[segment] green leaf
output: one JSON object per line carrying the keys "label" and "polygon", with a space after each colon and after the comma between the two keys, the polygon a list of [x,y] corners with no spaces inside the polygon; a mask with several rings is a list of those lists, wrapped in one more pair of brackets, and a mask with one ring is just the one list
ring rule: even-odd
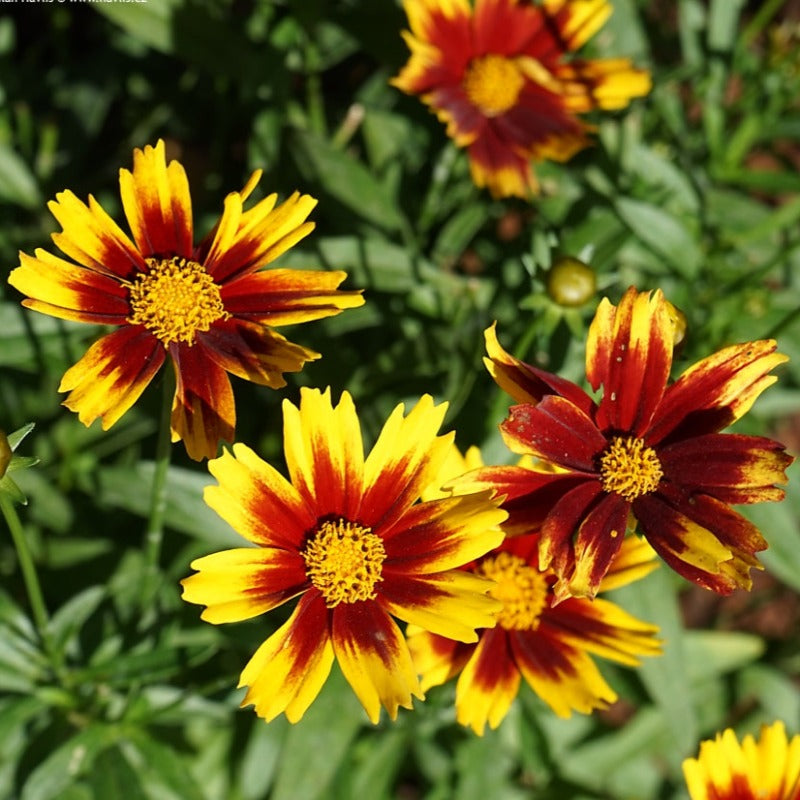
{"label": "green leaf", "polygon": [[267,724],[259,718],[255,718],[244,749],[238,775],[238,784],[243,800],[260,800],[268,795],[268,791],[272,785],[284,751],[285,740],[291,724],[282,716]]}
{"label": "green leaf", "polygon": [[185,760],[174,747],[166,745],[142,732],[137,730],[130,733],[123,749],[139,775],[147,798],[158,798],[158,800],[208,800],[189,770]]}
{"label": "green leaf", "polygon": [[111,747],[103,752],[96,758],[91,771],[89,785],[93,788],[95,798],[118,798],[126,800],[148,800],[150,796],[145,793],[141,783],[140,771],[133,768],[118,747]]}
{"label": "green leaf", "polygon": [[67,789],[81,777],[89,772],[97,755],[116,740],[117,734],[115,729],[107,725],[93,724],[78,733],[51,753],[41,764],[34,769],[25,783],[21,795],[21,800],[60,800]]}
{"label": "green leaf", "polygon": [[92,586],[85,589],[69,600],[52,615],[49,625],[55,646],[59,651],[63,651],[80,630],[86,621],[96,610],[106,595],[106,588],[102,586]]}
{"label": "green leaf", "polygon": [[402,216],[385,188],[362,163],[344,151],[334,148],[324,139],[306,131],[295,131],[291,139],[296,161],[300,165],[310,169],[325,191],[338,200],[358,216],[389,231],[397,230],[405,224]]}
{"label": "green leaf", "polygon": [[[167,527],[180,531],[200,540],[220,547],[245,546],[246,542],[225,522],[202,501],[203,488],[214,483],[214,479],[208,474],[177,467],[170,467],[167,477],[167,503],[165,518]],[[153,462],[140,462],[133,466],[103,468],[99,475],[100,480],[99,497],[102,503],[133,513],[145,519],[149,513],[150,498],[147,492],[142,492],[141,487],[152,485]]]}
{"label": "green leaf", "polygon": [[705,679],[737,670],[759,658],[765,650],[765,643],[759,636],[738,632],[686,630],[683,637],[683,646],[686,659],[684,678],[695,684]]}
{"label": "green leaf", "polygon": [[12,203],[30,209],[34,209],[41,205],[41,197],[35,176],[25,161],[7,144],[0,142],[0,201]]}
{"label": "green leaf", "polygon": [[[291,728],[287,736],[271,800],[316,800],[327,795],[327,790],[335,773],[347,757],[351,743],[364,719],[363,712],[349,687],[338,669],[334,667],[323,689],[303,718]],[[309,769],[309,754],[324,754],[324,758],[315,760],[313,769]]]}
{"label": "green leaf", "polygon": [[483,203],[474,203],[465,206],[451,216],[440,232],[433,247],[433,256],[435,263],[451,262],[463,252],[489,217],[489,207]]}
{"label": "green leaf", "polygon": [[649,203],[631,198],[619,197],[614,204],[620,217],[639,239],[666,260],[684,278],[691,279],[696,276],[701,264],[702,256],[697,243],[684,222],[665,210]]}
{"label": "green leaf", "polygon": [[663,715],[674,739],[678,752],[688,752],[695,744],[698,737],[698,726],[695,711],[686,688],[686,662],[687,656],[682,622],[671,574],[666,567],[660,567],[643,579],[610,592],[609,597],[642,620],[659,626],[659,634],[664,643],[663,655],[643,659],[638,672],[650,695]]}
{"label": "green leaf", "polygon": [[708,46],[712,51],[721,52],[727,52],[733,49],[737,39],[739,18],[746,0],[711,0],[708,24]]}

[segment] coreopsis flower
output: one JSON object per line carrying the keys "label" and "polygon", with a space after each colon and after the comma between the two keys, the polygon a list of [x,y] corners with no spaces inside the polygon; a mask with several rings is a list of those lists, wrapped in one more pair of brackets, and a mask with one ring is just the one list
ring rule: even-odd
{"label": "coreopsis flower", "polygon": [[517,467],[488,467],[472,475],[472,488],[492,487],[508,497],[504,505],[510,516],[505,528],[510,535],[540,531],[539,559],[542,569],[552,569],[559,578],[554,590],[558,600],[571,596],[593,597],[621,545],[632,517],[650,544],[669,565],[687,579],[722,594],[751,585],[750,568],[759,565],[754,553],[768,546],[757,528],[729,505],[782,499],[784,492],[774,484],[786,483],[785,469],[792,461],[781,444],[768,438],[719,432],[748,411],[759,394],[776,380],[770,370],[786,360],[771,339],[729,346],[695,364],[669,385],[675,324],[662,292],[640,293],[631,287],[616,307],[604,298],[589,329],[585,369],[592,389],[603,393],[597,402],[576,384],[515,359],[500,347],[493,327],[486,331],[488,369],[500,386],[518,401],[499,428],[511,451],[537,457],[558,466],[558,473],[521,470]]}
{"label": "coreopsis flower", "polygon": [[408,649],[394,617],[460,641],[476,641],[475,628],[492,626],[499,603],[486,595],[491,585],[486,579],[461,571],[459,567],[498,545],[504,536],[498,525],[506,517],[490,490],[418,502],[423,490],[436,479],[451,446],[452,434],[437,436],[447,405],[437,405],[426,395],[406,415],[400,404],[391,415],[366,459],[358,420],[351,396],[345,392],[334,408],[329,393],[303,388],[299,408],[284,400],[284,450],[291,483],[242,443],[208,465],[220,484],[206,489],[206,503],[254,545],[209,555],[191,563],[197,573],[183,581],[185,600],[207,606],[202,618],[214,624],[249,619],[298,596],[299,600],[287,622],[263,643],[242,672],[240,686],[249,686],[242,705],[253,704],[258,715],[269,720],[282,713],[292,722],[299,720],[322,687],[335,658],[373,723],[377,722],[382,704],[394,719],[400,706],[411,708],[412,696],[423,697]]}
{"label": "coreopsis flower", "polygon": [[[639,664],[638,656],[659,654],[658,628],[640,621],[609,600],[571,598],[555,606],[553,588],[558,577],[550,570],[539,570],[537,534],[507,538],[500,547],[464,567],[473,574],[489,578],[495,582],[489,594],[503,604],[495,628],[480,630],[478,643],[464,643],[411,626],[406,634],[414,663],[420,673],[423,692],[458,675],[456,690],[456,713],[458,722],[482,735],[487,724],[494,730],[502,722],[519,691],[521,678],[561,717],[569,717],[572,711],[587,713],[616,701],[617,696],[596,667],[592,654],[631,666]],[[602,584],[603,592],[640,579],[657,566],[653,550],[641,539],[632,535],[624,542]],[[470,448],[459,465],[457,456],[451,458],[439,480],[445,480],[482,465],[478,448]]]}
{"label": "coreopsis flower", "polygon": [[132,241],[90,195],[87,206],[70,191],[59,192],[49,208],[63,229],[51,238],[71,262],[38,248],[34,257],[20,253],[21,265],[10,274],[9,282],[27,297],[24,306],[63,319],[116,326],[116,330],[100,338],[63,377],[58,391],[70,392],[64,403],[87,426],[100,417],[103,429],[111,428],[136,401],[167,359],[171,359],[177,380],[171,419],[172,440],[183,440],[192,459],[215,456],[219,439],[233,440],[236,409],[228,373],[275,389],[285,385],[284,372],[295,372],[320,354],[289,341],[271,328],[321,318],[364,303],[359,293],[337,291],[346,273],[263,268],[307,235],[315,226],[306,220],[317,201],[296,192],[277,207],[274,193],[244,212],[243,205],[260,180],[261,170],[254,172],[242,191],[228,194],[220,220],[203,240],[195,245],[190,192],[184,168],[174,160],[167,165],[163,140],[154,147],[133,150],[133,171],[120,170],[121,201],[133,236]]}
{"label": "coreopsis flower", "polygon": [[588,133],[592,129],[577,115],[597,109],[621,109],[634,97],[645,95],[651,86],[648,72],[634,68],[628,58],[585,59],[572,56],[605,22],[612,10],[608,0],[545,0],[540,5],[527,0],[476,0],[474,9],[467,0],[403,0],[411,31],[402,33],[411,53],[410,59],[392,83],[406,93],[418,95],[447,127],[447,133],[459,147],[467,148],[473,181],[480,187],[487,187],[495,197],[524,196],[538,188],[529,161],[550,159],[564,162],[589,143]]}
{"label": "coreopsis flower", "polygon": [[800,736],[796,735],[788,740],[783,722],[778,721],[769,726],[763,724],[758,742],[750,735],[746,735],[740,744],[733,730],[727,729],[713,740],[702,741],[697,759],[691,758],[683,761],[683,770],[691,800],[800,800]]}

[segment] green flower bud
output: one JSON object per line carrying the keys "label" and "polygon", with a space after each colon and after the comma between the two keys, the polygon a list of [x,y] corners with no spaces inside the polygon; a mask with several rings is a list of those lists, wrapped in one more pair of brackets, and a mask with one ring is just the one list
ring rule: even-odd
{"label": "green flower bud", "polygon": [[578,307],[589,301],[596,294],[596,276],[592,268],[576,258],[565,256],[557,259],[547,273],[546,284],[548,296],[557,304],[564,307]]}

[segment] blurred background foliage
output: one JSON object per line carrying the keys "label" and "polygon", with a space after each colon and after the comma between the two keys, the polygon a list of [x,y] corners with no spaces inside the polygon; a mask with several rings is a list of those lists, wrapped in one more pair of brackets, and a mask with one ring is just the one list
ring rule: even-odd
{"label": "blurred background foliage", "polygon": [[[627,55],[653,71],[654,91],[624,112],[596,117],[596,144],[565,165],[538,165],[543,194],[531,202],[494,200],[471,185],[466,160],[421,103],[386,84],[406,60],[403,10],[392,0],[151,0],[145,3],[5,4],[0,26],[0,427],[10,432],[33,420],[37,427],[19,448],[41,465],[13,476],[31,501],[21,512],[44,586],[58,667],[39,648],[10,538],[0,540],[0,796],[28,800],[338,798],[545,798],[557,800],[686,798],[679,763],[696,752],[698,739],[729,725],[742,731],[781,717],[793,733],[800,729],[800,545],[798,468],[784,503],[746,509],[771,542],[752,592],[724,599],[691,587],[663,569],[615,594],[626,609],[662,627],[666,653],[635,671],[601,665],[621,700],[604,713],[558,720],[526,687],[500,729],[479,739],[454,723],[452,684],[430,692],[427,702],[374,729],[341,678],[335,675],[301,724],[266,723],[238,707],[238,671],[285,614],[216,629],[178,599],[191,558],[241,541],[200,499],[209,474],[176,447],[169,477],[168,530],[158,593],[147,616],[137,612],[143,567],[142,539],[152,465],[158,384],[108,433],[85,428],[59,404],[58,380],[100,331],[23,311],[5,279],[18,262],[17,250],[48,247],[55,226],[45,203],[64,188],[95,197],[122,224],[116,171],[131,164],[131,150],[162,138],[189,172],[197,230],[203,234],[219,214],[225,193],[240,188],[255,167],[266,171],[258,192],[302,190],[318,198],[315,232],[282,259],[281,267],[346,269],[349,288],[365,288],[366,306],[296,330],[295,339],[324,353],[279,393],[237,381],[238,437],[280,467],[280,398],[297,398],[300,383],[353,392],[369,440],[394,405],[427,392],[450,403],[447,423],[463,448],[479,443],[488,462],[510,461],[495,428],[510,404],[482,368],[483,330],[496,319],[501,342],[518,356],[581,381],[585,331],[601,296],[617,301],[626,287],[659,288],[688,318],[674,373],[730,342],[774,336],[793,360],[737,430],[778,436],[797,454],[800,445],[800,4],[791,0],[613,0],[614,16],[587,49],[597,56]],[[582,258],[596,274],[597,292],[576,307],[557,303],[551,266],[563,256]]]}

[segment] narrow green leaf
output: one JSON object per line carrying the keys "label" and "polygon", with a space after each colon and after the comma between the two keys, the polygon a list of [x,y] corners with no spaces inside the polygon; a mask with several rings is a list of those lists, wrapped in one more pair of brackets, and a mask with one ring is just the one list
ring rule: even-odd
{"label": "narrow green leaf", "polygon": [[334,148],[324,139],[305,131],[295,131],[291,139],[297,163],[311,169],[325,191],[338,200],[358,216],[387,230],[397,230],[404,225],[403,217],[385,188],[363,164],[348,153]]}
{"label": "narrow green leaf", "polygon": [[143,731],[135,731],[130,734],[122,749],[138,773],[145,791],[145,796],[166,800],[207,800],[206,796],[190,772],[184,758],[171,746],[166,745],[148,735]]}
{"label": "narrow green leaf", "polygon": [[625,197],[621,197],[616,200],[615,207],[620,217],[640,240],[666,260],[682,276],[689,279],[696,276],[701,264],[702,257],[697,243],[684,222],[663,209],[643,201]]}
{"label": "narrow green leaf", "polygon": [[61,651],[67,647],[70,641],[80,630],[86,621],[96,610],[106,595],[106,589],[102,586],[92,586],[85,589],[69,600],[54,613],[50,620],[50,629],[56,648]]}
{"label": "narrow green leaf", "polygon": [[41,197],[35,176],[25,161],[8,144],[0,143],[0,200],[31,209],[38,207],[41,203]]}
{"label": "narrow green leaf", "polygon": [[688,630],[684,632],[683,643],[686,660],[684,677],[694,684],[708,678],[737,670],[759,658],[765,650],[765,643],[759,636],[738,632]]}
{"label": "narrow green leaf", "polygon": [[746,0],[711,0],[708,24],[708,43],[710,50],[718,52],[729,52],[734,46],[737,38],[739,17]]}
{"label": "narrow green leaf", "polygon": [[665,650],[661,656],[643,659],[638,671],[650,695],[664,716],[679,752],[687,752],[695,745],[698,735],[698,726],[695,711],[686,688],[686,653],[683,627],[672,577],[667,567],[661,567],[643,579],[615,590],[609,594],[625,609],[635,614],[640,619],[658,626]]}
{"label": "narrow green leaf", "polygon": [[115,730],[109,726],[94,724],[78,733],[51,753],[41,764],[34,769],[25,783],[21,795],[21,800],[60,800],[68,788],[80,778],[88,773],[99,753],[114,742],[117,735]]}
{"label": "narrow green leaf", "polygon": [[[271,800],[315,800],[325,796],[335,773],[346,758],[352,741],[365,718],[361,707],[338,669],[334,668],[323,689],[301,721],[295,724],[288,733]],[[309,754],[324,754],[324,758],[315,759],[313,769],[309,768]]]}
{"label": "narrow green leaf", "polygon": [[[246,542],[225,522],[202,501],[204,487],[213,484],[214,480],[210,475],[178,467],[170,467],[167,478],[167,506],[165,518],[167,527],[180,531],[200,540],[222,547],[245,546]],[[101,502],[146,518],[149,512],[149,498],[147,493],[141,491],[141,486],[148,486],[152,483],[153,462],[140,462],[133,466],[116,467],[112,466],[103,469],[99,474],[100,480],[99,497]]]}
{"label": "narrow green leaf", "polygon": [[89,785],[93,788],[95,798],[118,798],[126,800],[150,800],[148,796],[143,789],[139,770],[135,770],[117,747],[111,747],[101,753],[95,760],[90,774]]}

